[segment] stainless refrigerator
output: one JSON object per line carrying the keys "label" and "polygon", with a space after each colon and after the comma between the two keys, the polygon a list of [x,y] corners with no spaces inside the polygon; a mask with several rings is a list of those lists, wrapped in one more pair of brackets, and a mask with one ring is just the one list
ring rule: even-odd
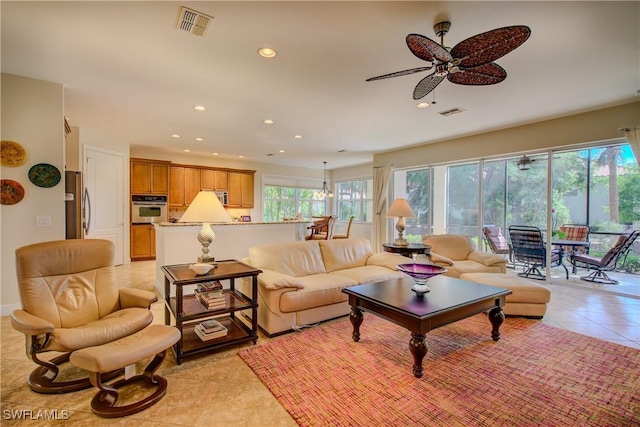
{"label": "stainless refrigerator", "polygon": [[80,171],[65,171],[65,212],[66,234],[66,239],[83,239],[82,209],[82,176]]}

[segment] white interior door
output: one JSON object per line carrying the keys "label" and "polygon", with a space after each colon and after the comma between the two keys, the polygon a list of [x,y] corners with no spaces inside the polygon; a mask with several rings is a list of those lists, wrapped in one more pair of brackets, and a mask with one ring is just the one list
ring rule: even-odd
{"label": "white interior door", "polygon": [[84,146],[84,164],[83,225],[85,238],[98,238],[110,240],[115,244],[115,265],[120,265],[124,263],[124,220],[125,216],[124,203],[124,172],[125,156],[120,153],[106,151],[98,148]]}

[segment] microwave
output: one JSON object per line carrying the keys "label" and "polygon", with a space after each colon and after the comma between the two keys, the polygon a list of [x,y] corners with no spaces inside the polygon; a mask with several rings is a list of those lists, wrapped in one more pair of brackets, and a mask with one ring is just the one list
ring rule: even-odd
{"label": "microwave", "polygon": [[144,224],[165,222],[168,221],[167,206],[167,196],[143,195],[132,195],[131,216],[131,222],[134,224]]}
{"label": "microwave", "polygon": [[218,198],[223,206],[227,206],[228,204],[228,192],[226,191],[215,191],[215,193]]}

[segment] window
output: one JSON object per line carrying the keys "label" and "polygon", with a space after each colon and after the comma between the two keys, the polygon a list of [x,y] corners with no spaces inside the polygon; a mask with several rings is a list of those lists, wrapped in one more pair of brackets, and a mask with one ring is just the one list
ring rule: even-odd
{"label": "window", "polygon": [[432,220],[430,200],[431,183],[432,179],[431,174],[432,172],[430,168],[418,168],[420,169],[402,170],[394,171],[393,178],[393,194],[392,201],[398,198],[406,198],[408,203],[415,215],[415,218],[406,218],[405,238],[411,243],[417,243],[421,242],[422,236],[426,234],[430,234]]}
{"label": "window", "polygon": [[349,221],[350,217],[355,216],[354,221],[372,223],[373,205],[373,179],[365,179],[363,180],[341,182],[337,183],[337,205],[338,221]]}
{"label": "window", "polygon": [[263,193],[263,220],[266,222],[281,221],[285,218],[294,218],[300,213],[306,218],[325,215],[326,209],[326,201],[316,196],[318,188],[302,188],[265,185]]}

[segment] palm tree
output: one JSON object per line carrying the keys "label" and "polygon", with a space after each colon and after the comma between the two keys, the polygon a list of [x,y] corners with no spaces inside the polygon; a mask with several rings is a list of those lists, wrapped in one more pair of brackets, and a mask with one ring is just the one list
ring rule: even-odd
{"label": "palm tree", "polygon": [[608,178],[609,184],[609,196],[610,220],[615,223],[619,223],[619,204],[617,180],[617,171],[618,161],[621,157],[621,146],[610,146],[603,150],[595,161],[596,165],[601,166],[608,166],[609,172]]}

